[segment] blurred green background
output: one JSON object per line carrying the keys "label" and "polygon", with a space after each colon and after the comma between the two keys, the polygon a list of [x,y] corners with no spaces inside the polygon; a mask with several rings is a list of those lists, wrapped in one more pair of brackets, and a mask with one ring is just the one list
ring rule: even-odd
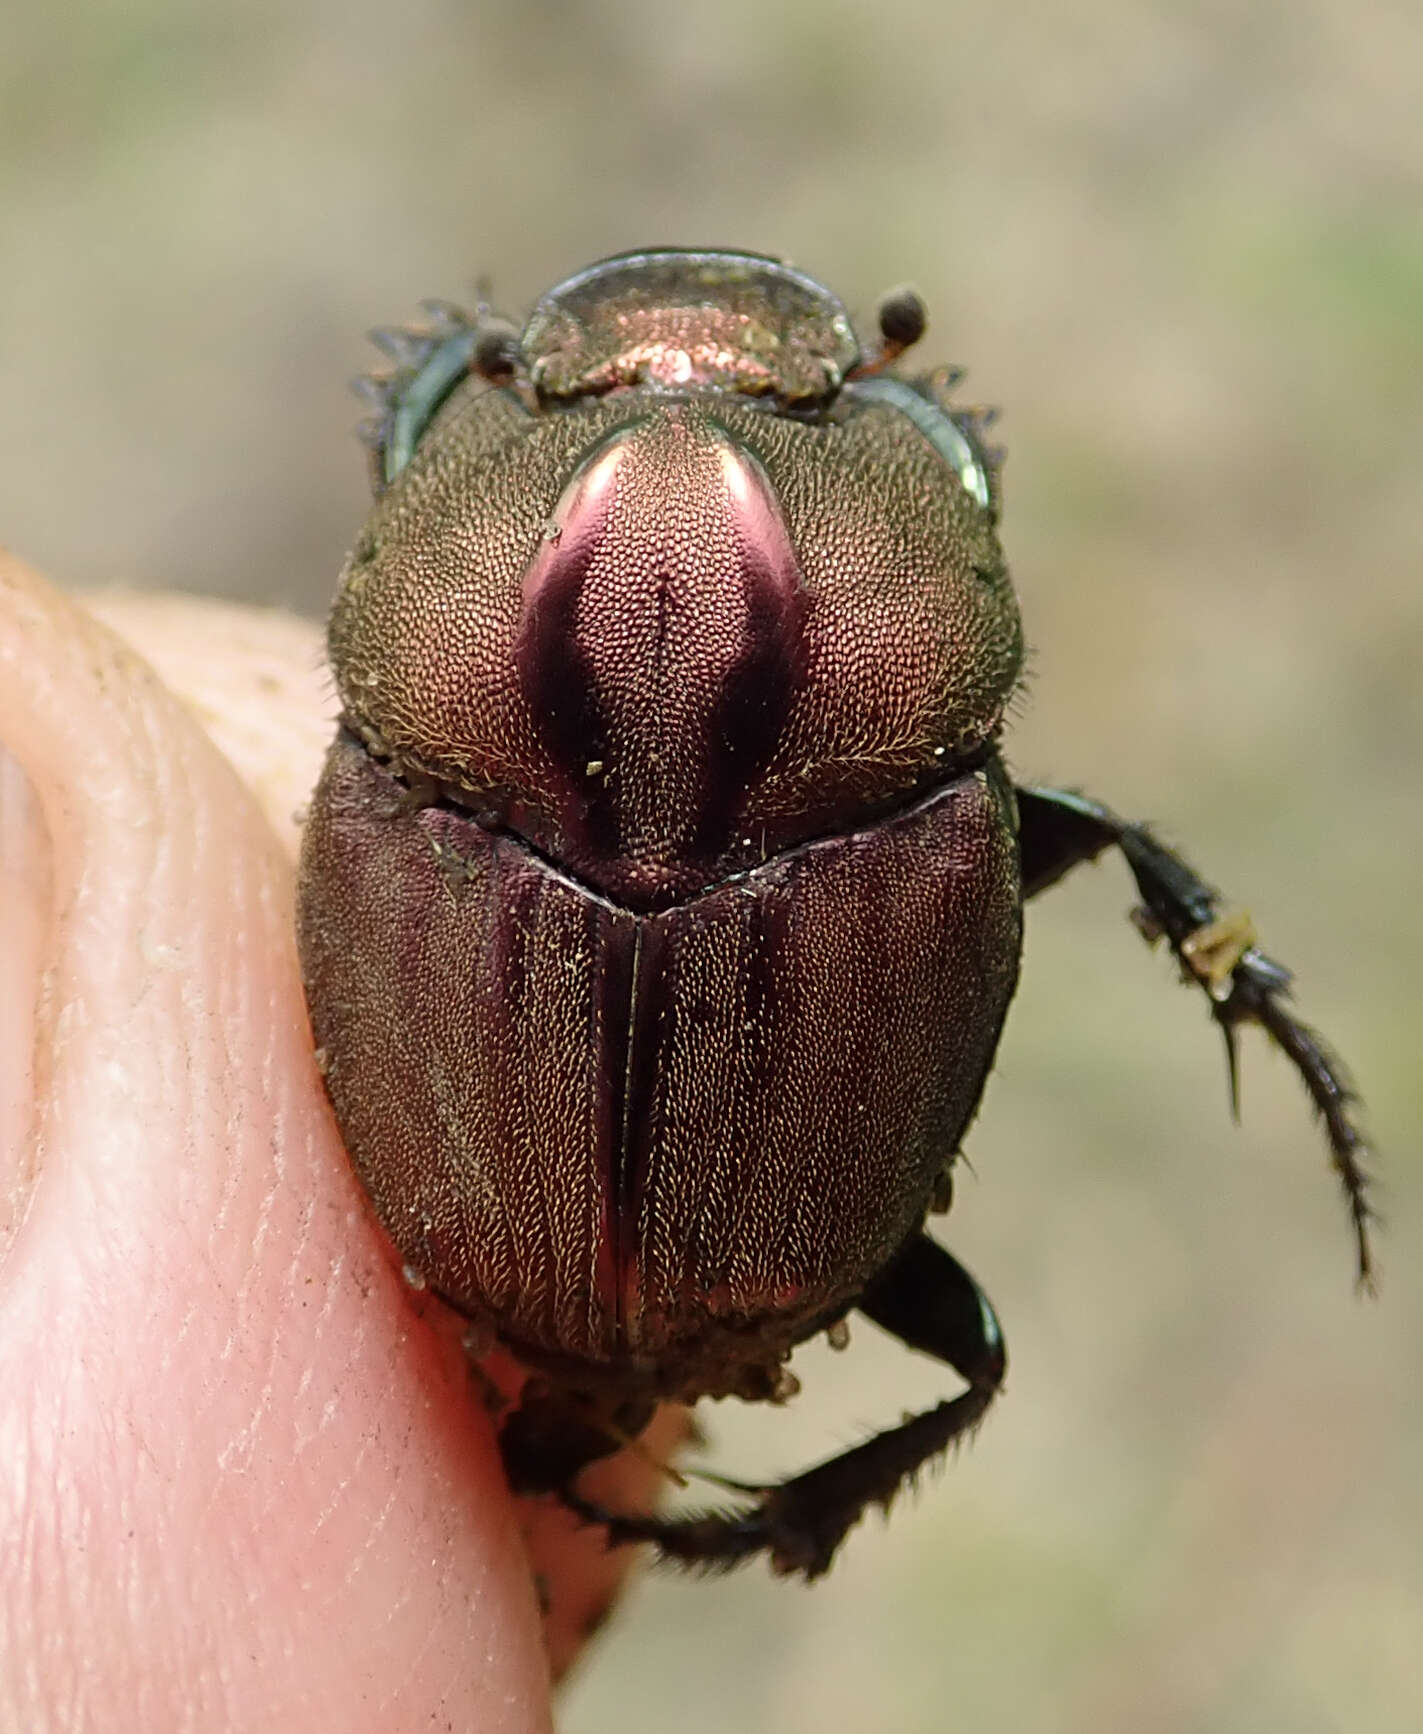
{"label": "blurred green background", "polygon": [[[737,244],[791,256],[868,317],[882,288],[911,279],[932,308],[924,358],[969,363],[967,399],[1005,405],[1006,534],[1035,651],[1033,685],[1010,750],[1021,774],[1079,782],[1162,827],[1258,917],[1269,948],[1299,968],[1301,1003],[1354,1062],[1385,1157],[1383,1298],[1356,1302],[1346,1224],[1300,1091],[1282,1062],[1246,1041],[1244,1130],[1230,1128],[1219,1044],[1200,1008],[1126,926],[1126,878],[1112,863],[1084,872],[1031,911],[1026,975],[947,1235],[999,1304],[1015,1356],[1009,1390],[973,1447],[852,1540],[829,1581],[808,1591],[753,1570],[710,1583],[649,1574],[570,1689],[567,1730],[868,1729],[1317,1734],[1423,1728],[1423,1283],[1418,1260],[1423,686],[1423,13],[1412,0],[974,6],[919,0],[698,6],[257,0],[238,8],[60,0],[0,20],[0,537],[67,583],[174,585],[321,610],[368,497],[346,381],[372,359],[361,334],[487,272],[508,311],[591,258],[639,243]],[[786,1414],[708,1413],[726,1468],[794,1469],[946,1387],[863,1326],[849,1355],[804,1354],[805,1396]]]}

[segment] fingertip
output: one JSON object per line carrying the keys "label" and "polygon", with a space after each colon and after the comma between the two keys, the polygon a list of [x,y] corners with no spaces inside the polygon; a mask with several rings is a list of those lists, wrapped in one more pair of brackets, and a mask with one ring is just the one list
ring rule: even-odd
{"label": "fingertip", "polygon": [[88,598],[90,612],[142,655],[239,775],[289,856],[296,856],[303,812],[335,729],[338,704],[325,662],[323,633],[317,623],[284,610],[255,607],[207,597],[114,590]]}

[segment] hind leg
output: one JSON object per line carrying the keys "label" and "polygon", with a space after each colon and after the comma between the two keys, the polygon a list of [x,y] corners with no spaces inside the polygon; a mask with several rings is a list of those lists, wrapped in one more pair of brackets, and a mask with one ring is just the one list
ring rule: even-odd
{"label": "hind leg", "polygon": [[567,1487],[559,1495],[585,1519],[605,1525],[612,1543],[650,1542],[666,1557],[717,1569],[765,1552],[778,1572],[814,1578],[826,1572],[842,1539],[872,1503],[887,1507],[902,1485],[980,1422],[1003,1382],[1007,1357],[996,1315],[977,1284],[956,1260],[924,1234],[916,1234],[858,1300],[859,1310],[910,1347],[947,1363],[967,1381],[969,1390],[785,1482],[769,1486],[734,1486],[755,1500],[745,1510],[709,1512],[683,1518],[609,1512],[583,1501]]}

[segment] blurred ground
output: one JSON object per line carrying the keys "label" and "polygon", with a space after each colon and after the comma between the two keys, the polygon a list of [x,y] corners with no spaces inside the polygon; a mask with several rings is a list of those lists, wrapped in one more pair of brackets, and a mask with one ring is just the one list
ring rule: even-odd
{"label": "blurred ground", "polygon": [[[61,0],[0,23],[0,538],[65,582],[179,586],[321,609],[367,497],[345,381],[370,360],[360,334],[488,271],[510,311],[590,258],[647,241],[737,244],[790,255],[869,315],[880,289],[912,279],[933,313],[925,357],[969,363],[971,396],[1005,405],[1007,539],[1037,656],[1012,754],[1021,773],[1077,781],[1162,825],[1258,916],[1269,947],[1301,970],[1301,1002],[1355,1063],[1386,1158],[1385,1290],[1375,1306],[1352,1299],[1349,1237],[1300,1094],[1281,1063],[1247,1043],[1244,1131],[1230,1129],[1218,1044],[1200,1011],[1126,928],[1123,875],[1105,864],[1033,909],[1026,976],[948,1236],[999,1304],[1015,1354],[1010,1391],[976,1444],[883,1525],[858,1532],[829,1582],[808,1592],[750,1573],[708,1583],[649,1577],[567,1697],[568,1730],[996,1729],[1104,1734],[1410,1734],[1423,1725],[1423,1281],[1419,1268],[1423,561],[1423,16],[1406,0],[1048,6],[725,4],[702,8],[257,0],[239,9]],[[941,1387],[864,1327],[849,1356],[806,1355],[806,1395],[787,1416],[710,1413],[728,1467],[794,1467]]]}

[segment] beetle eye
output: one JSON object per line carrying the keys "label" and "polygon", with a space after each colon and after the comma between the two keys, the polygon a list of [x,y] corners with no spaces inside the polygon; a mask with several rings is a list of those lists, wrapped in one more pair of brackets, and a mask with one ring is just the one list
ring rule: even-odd
{"label": "beetle eye", "polygon": [[852,387],[855,397],[885,403],[904,414],[955,472],[966,490],[985,511],[992,511],[992,494],[988,464],[971,437],[955,419],[902,380],[888,377],[879,377],[858,382]]}

